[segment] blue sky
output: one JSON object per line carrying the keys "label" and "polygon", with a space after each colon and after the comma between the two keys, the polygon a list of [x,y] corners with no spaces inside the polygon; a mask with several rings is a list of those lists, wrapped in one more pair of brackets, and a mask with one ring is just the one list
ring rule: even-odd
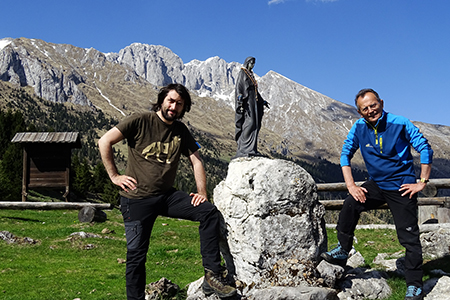
{"label": "blue sky", "polygon": [[41,39],[53,43],[64,43],[85,48],[91,47],[103,52],[116,52],[134,42],[167,46],[186,63],[194,59],[205,60],[216,55],[228,62],[236,61],[242,63],[247,56],[256,56],[255,72],[261,76],[272,70],[281,74],[303,85],[339,101],[353,105],[354,96],[361,88],[370,87],[375,89],[384,100],[386,110],[419,121],[450,126],[450,100],[446,92],[450,84],[450,0],[232,0],[135,0],[131,1],[101,0],[58,1],[42,0],[19,0],[2,2],[2,25],[0,29],[0,37],[21,37]]}

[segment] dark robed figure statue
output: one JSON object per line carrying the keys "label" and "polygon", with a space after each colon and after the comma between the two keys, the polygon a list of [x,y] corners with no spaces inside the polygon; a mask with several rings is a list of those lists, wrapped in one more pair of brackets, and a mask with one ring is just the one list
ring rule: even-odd
{"label": "dark robed figure statue", "polygon": [[260,156],[261,155],[257,150],[257,140],[259,131],[261,127],[261,123],[264,111],[263,110],[263,106],[269,107],[269,104],[261,96],[258,91],[258,86],[253,73],[252,70],[255,64],[255,57],[247,57],[238,75],[235,88],[235,105],[236,109],[235,118],[235,139],[237,142],[237,152],[235,158],[240,157]]}

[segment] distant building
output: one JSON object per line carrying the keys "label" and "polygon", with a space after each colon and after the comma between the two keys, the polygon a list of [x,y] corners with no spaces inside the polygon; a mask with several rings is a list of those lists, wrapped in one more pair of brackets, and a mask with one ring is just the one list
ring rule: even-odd
{"label": "distant building", "polygon": [[69,199],[70,179],[71,151],[74,148],[81,148],[80,136],[78,132],[20,132],[15,135],[11,141],[14,143],[21,143],[23,146],[23,166],[22,201],[26,202],[29,188],[65,188],[65,192],[63,196],[67,202]]}

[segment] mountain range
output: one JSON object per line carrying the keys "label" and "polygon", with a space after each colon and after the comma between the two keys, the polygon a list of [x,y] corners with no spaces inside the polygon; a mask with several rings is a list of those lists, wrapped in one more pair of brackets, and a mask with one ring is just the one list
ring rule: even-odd
{"label": "mountain range", "polygon": [[[159,87],[174,82],[184,84],[192,93],[194,102],[191,112],[185,115],[184,122],[213,141],[222,148],[220,156],[225,160],[229,160],[237,149],[234,140],[234,86],[241,64],[237,62],[228,62],[216,56],[203,61],[195,60],[186,63],[170,49],[163,46],[134,43],[115,53],[103,53],[92,48],[86,49],[66,44],[53,44],[41,40],[21,38],[15,39],[5,38],[0,40],[0,80],[16,86],[31,88],[37,96],[50,101],[78,106],[97,112],[101,111],[106,115],[117,120],[135,112],[148,110],[156,99]],[[270,103],[270,109],[266,109],[259,139],[261,152],[270,155],[274,153],[311,162],[325,160],[338,164],[341,147],[348,131],[359,116],[354,107],[332,99],[291,80],[273,70],[262,76],[256,75],[260,92],[263,98]],[[435,152],[432,176],[436,178],[450,176],[449,143],[450,127],[413,121],[429,140]],[[361,158],[358,154],[354,159],[354,166],[364,169]]]}

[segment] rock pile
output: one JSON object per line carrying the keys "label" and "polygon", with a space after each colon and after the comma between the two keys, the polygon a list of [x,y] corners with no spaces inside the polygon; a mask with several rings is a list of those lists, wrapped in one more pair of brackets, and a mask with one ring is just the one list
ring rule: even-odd
{"label": "rock pile", "polygon": [[[328,300],[335,299],[381,299],[389,297],[392,292],[387,282],[388,274],[383,271],[360,268],[366,263],[359,252],[352,251],[346,269],[319,260],[319,254],[326,249],[327,237],[323,221],[324,209],[317,199],[316,186],[310,175],[299,166],[288,161],[255,157],[235,159],[230,163],[227,178],[214,189],[214,201],[223,216],[222,228],[223,238],[221,249],[227,267],[236,280],[239,293],[236,299],[248,300],[281,299],[287,300],[302,299]],[[425,300],[438,299],[450,299],[449,291],[441,292],[448,279],[448,273],[439,280],[426,281],[424,289],[429,295]],[[376,263],[385,266],[390,271],[402,276],[402,257],[397,257],[393,254],[380,254],[376,259]],[[201,289],[202,277],[195,282],[191,283],[188,290],[188,300],[219,299],[216,295],[205,297]],[[442,230],[438,232],[423,234],[422,243],[434,244],[438,241],[447,240],[448,233]],[[430,253],[441,255],[449,252],[448,243],[440,242],[444,247],[429,249]],[[431,292],[439,288],[439,294]],[[424,245],[424,256],[428,247]]]}
{"label": "rock pile", "polygon": [[[223,216],[223,234],[225,238],[221,248],[227,267],[237,280],[242,295],[256,299],[276,299],[274,295],[285,295],[286,299],[307,299],[308,294],[314,298],[318,294],[328,295],[326,299],[334,299],[336,291],[320,287],[324,281],[317,276],[315,268],[320,253],[326,249],[326,232],[323,218],[325,211],[323,206],[318,202],[315,182],[305,170],[293,162],[256,157],[257,158],[239,158],[232,161],[229,165],[227,178],[214,189],[214,202]],[[201,291],[193,288],[189,299],[202,299]]]}
{"label": "rock pile", "polygon": [[21,244],[30,244],[30,245],[39,243],[39,241],[33,239],[28,237],[25,237],[21,238],[16,236],[10,232],[8,231],[0,231],[0,238],[9,244],[14,244],[12,243]]}

